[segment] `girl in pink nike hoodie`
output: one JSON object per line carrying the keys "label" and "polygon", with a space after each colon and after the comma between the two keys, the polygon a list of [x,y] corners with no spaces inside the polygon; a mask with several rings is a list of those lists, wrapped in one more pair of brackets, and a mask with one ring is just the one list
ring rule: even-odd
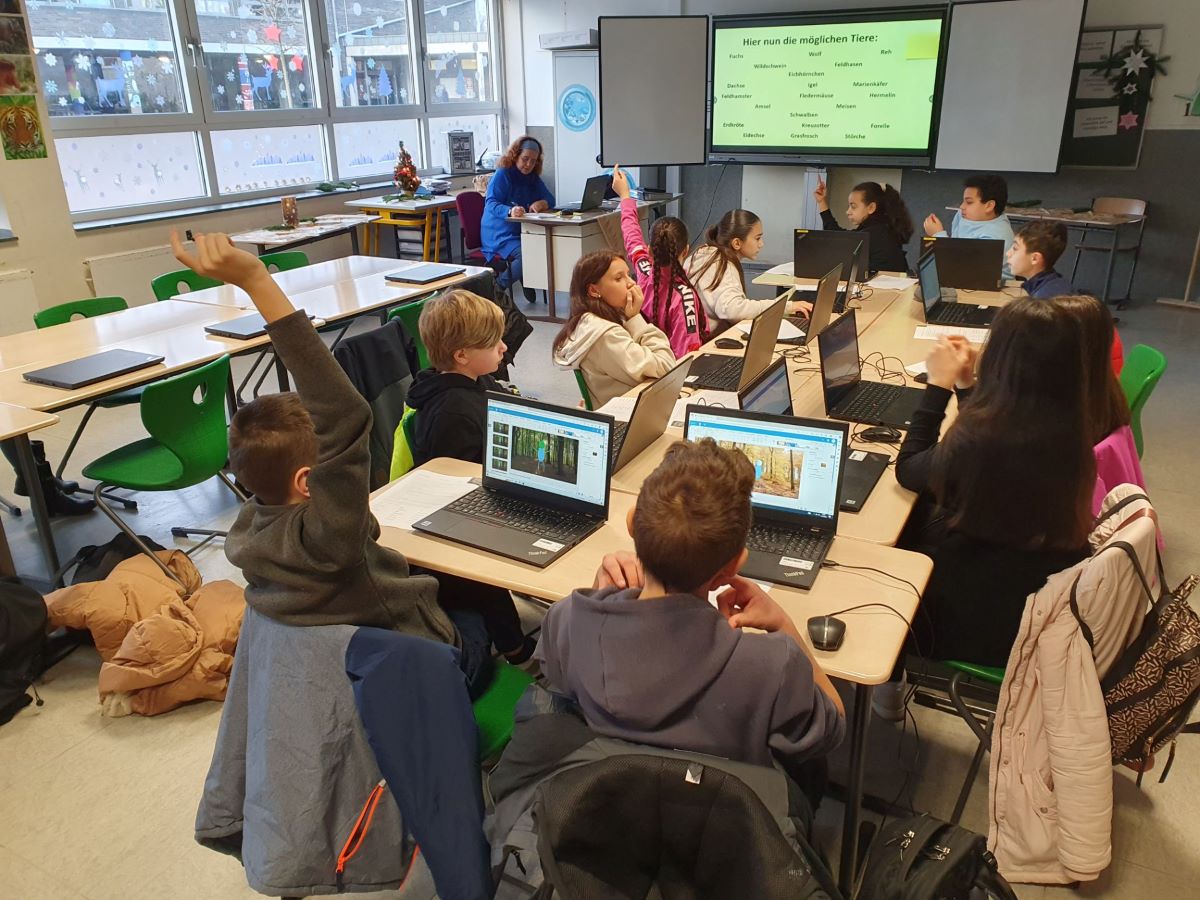
{"label": "girl in pink nike hoodie", "polygon": [[682,265],[689,249],[689,239],[686,227],[680,219],[673,217],[662,217],[651,227],[649,245],[643,237],[635,200],[631,198],[629,182],[624,172],[617,166],[613,169],[612,186],[620,198],[621,226],[629,266],[644,296],[642,314],[646,320],[666,334],[675,357],[679,358],[697,349],[709,339],[708,323],[697,294]]}

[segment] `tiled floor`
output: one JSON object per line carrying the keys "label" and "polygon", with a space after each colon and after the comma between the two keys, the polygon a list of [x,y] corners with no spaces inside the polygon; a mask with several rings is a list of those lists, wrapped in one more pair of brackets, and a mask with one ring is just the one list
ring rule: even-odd
{"label": "tiled floor", "polygon": [[[50,671],[39,689],[46,705],[26,709],[0,731],[0,895],[30,900],[253,897],[236,862],[194,844],[191,828],[222,708],[205,702],[152,719],[100,717],[95,685],[99,663],[94,651],[80,650]],[[1166,532],[1168,573],[1172,581],[1200,568],[1200,539],[1190,517],[1200,494],[1200,468],[1193,442],[1200,429],[1194,386],[1200,383],[1200,314],[1148,305],[1122,312],[1121,332],[1127,349],[1142,341],[1166,352],[1170,367],[1145,414],[1147,479]],[[1126,772],[1117,773],[1113,839],[1114,863],[1101,879],[1074,892],[1059,888],[1018,887],[1022,900],[1075,896],[1165,900],[1195,896],[1200,877],[1200,823],[1190,802],[1200,793],[1200,739],[1186,738],[1166,785],[1149,779],[1139,792]],[[914,710],[919,736],[873,719],[869,742],[868,790],[882,797],[911,796],[915,807],[948,817],[974,744],[962,721],[920,707]],[[173,495],[143,495],[139,512],[130,516],[139,531],[170,545],[170,524],[227,525],[236,507],[228,491],[215,482]],[[565,404],[578,400],[572,375],[549,366],[549,346],[557,327],[542,324],[524,347],[512,377],[529,394]],[[71,471],[77,472],[84,461],[141,435],[136,410],[100,410],[93,419]],[[74,520],[55,520],[55,533],[64,556],[81,545],[108,540],[114,528],[98,514]],[[27,512],[21,519],[4,518],[19,570],[44,576]],[[826,851],[835,859],[842,806],[828,800],[821,809],[818,833]],[[58,460],[81,413],[69,410],[60,426],[43,433],[51,460]],[[217,544],[196,554],[206,578],[237,577]],[[981,831],[986,825],[986,790],[979,779],[963,823]],[[8,475],[0,475],[0,487],[10,495]],[[845,762],[835,758],[834,774]]]}

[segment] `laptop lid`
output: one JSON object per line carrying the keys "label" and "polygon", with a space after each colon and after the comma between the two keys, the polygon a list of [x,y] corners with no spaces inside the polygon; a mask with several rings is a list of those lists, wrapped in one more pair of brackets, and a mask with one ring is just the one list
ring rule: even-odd
{"label": "laptop lid", "polygon": [[550,507],[601,517],[607,516],[609,494],[609,469],[613,424],[612,416],[563,407],[497,392],[487,392],[486,441],[482,483],[487,488]]}
{"label": "laptop lid", "polygon": [[922,241],[922,253],[931,252],[937,256],[940,287],[968,290],[998,290],[1002,285],[1002,271],[1004,259],[1005,241],[996,239],[953,238],[945,237],[925,237]]}
{"label": "laptop lid", "polygon": [[602,174],[590,177],[585,181],[585,186],[579,206],[579,211],[586,211],[598,208],[602,205],[605,193],[612,177],[606,174]]}
{"label": "laptop lid", "polygon": [[771,363],[789,296],[785,293],[773,304],[752,321],[751,328],[748,338],[739,383],[739,390],[759,376]]}
{"label": "laptop lid", "polygon": [[384,275],[387,281],[414,284],[426,284],[466,272],[463,266],[435,263],[424,263]]}
{"label": "laptop lid", "polygon": [[866,274],[869,270],[869,256],[870,248],[869,233],[858,231],[831,231],[796,229],[794,233],[794,276],[800,278],[821,278],[833,265],[844,264],[852,255],[858,263],[858,272]]}
{"label": "laptop lid", "polygon": [[834,409],[861,380],[861,372],[855,312],[852,308],[823,330],[818,336],[822,383],[826,413]]}
{"label": "laptop lid", "polygon": [[617,459],[613,467],[614,472],[621,469],[664,433],[691,366],[692,358],[687,358],[640,393],[637,397]]}
{"label": "laptop lid", "polygon": [[22,378],[28,382],[71,390],[152,366],[164,361],[164,356],[120,349],[113,349],[59,364],[23,373]]}
{"label": "laptop lid", "polygon": [[745,454],[754,467],[755,479],[751,500],[756,520],[771,520],[802,528],[810,527],[832,532],[836,530],[839,512],[842,475],[848,438],[848,424],[821,420],[786,417],[709,407],[688,406],[684,436],[689,440],[711,438],[724,447],[736,449]]}
{"label": "laptop lid", "polygon": [[918,279],[921,293],[924,314],[927,319],[941,299],[941,289],[939,280],[936,254],[930,251],[919,258],[917,266]]}
{"label": "laptop lid", "polygon": [[785,358],[781,356],[753,381],[739,392],[739,405],[741,410],[791,416],[793,407],[789,372]]}
{"label": "laptop lid", "polygon": [[[827,325],[832,315],[836,300],[844,264],[838,264],[820,279],[818,284],[816,298],[805,332],[805,345],[809,344]],[[852,289],[852,283],[847,281],[848,296]],[[851,273],[855,271],[853,263],[851,263]]]}

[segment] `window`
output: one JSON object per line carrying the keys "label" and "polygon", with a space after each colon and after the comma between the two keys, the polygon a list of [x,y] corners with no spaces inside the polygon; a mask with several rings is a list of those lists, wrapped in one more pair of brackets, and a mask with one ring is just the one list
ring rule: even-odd
{"label": "window", "polygon": [[27,0],[38,68],[47,102],[70,209],[79,222],[120,212],[170,210],[231,198],[246,199],[302,192],[327,179],[382,180],[390,176],[401,140],[421,167],[448,167],[447,131],[468,130],[475,133],[476,156],[500,145],[496,3],[490,0],[87,0]]}

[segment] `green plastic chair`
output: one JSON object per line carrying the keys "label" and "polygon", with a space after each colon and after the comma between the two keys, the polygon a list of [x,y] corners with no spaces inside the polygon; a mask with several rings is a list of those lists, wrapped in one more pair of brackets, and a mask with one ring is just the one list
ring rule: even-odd
{"label": "green plastic chair", "polygon": [[593,411],[593,405],[584,375],[580,369],[574,369],[574,373],[578,388],[582,398],[585,410]]}
{"label": "green plastic chair", "polygon": [[[151,287],[156,299],[160,301],[170,299],[174,296],[184,293],[220,286],[223,282],[205,277],[185,268],[158,276],[151,281]],[[181,292],[181,286],[187,289]]]}
{"label": "green plastic chair", "polygon": [[419,325],[420,316],[425,304],[431,298],[425,297],[395,308],[389,311],[387,317],[388,321],[398,318],[406,333],[415,341],[418,357],[419,369],[429,368],[431,365],[426,348],[420,336]]}
{"label": "green plastic chair", "polygon": [[533,676],[502,660],[497,660],[495,674],[491,683],[485,692],[473,702],[473,711],[479,734],[479,760],[483,762],[497,758],[511,738],[514,726],[514,712],[516,704],[526,689],[534,680]]}
{"label": "green plastic chair", "polygon": [[270,270],[278,272],[306,267],[310,264],[307,254],[302,251],[282,251],[263,255],[259,259]]}
{"label": "green plastic chair", "polygon": [[1131,349],[1126,356],[1119,380],[1126,397],[1131,413],[1131,425],[1138,454],[1142,456],[1144,447],[1141,423],[1141,411],[1167,368],[1166,356],[1156,349],[1140,343]]}
{"label": "green plastic chair", "polygon": [[[246,498],[222,470],[228,458],[228,435],[225,410],[225,391],[229,376],[230,361],[227,355],[194,370],[147,385],[141,399],[141,420],[150,436],[113,450],[90,463],[82,470],[85,477],[98,481],[94,494],[97,506],[145,553],[172,579],[179,580],[137,535],[104,501],[103,490],[112,487],[136,491],[173,491],[196,485],[217,475],[241,500]],[[174,536],[206,535],[206,541],[225,533],[206,529],[172,528]]]}
{"label": "green plastic chair", "polygon": [[[961,661],[950,660],[943,663],[954,672],[950,679],[947,690],[949,698],[955,709],[975,734],[978,740],[978,745],[955,805],[950,821],[956,825],[960,820],[985,755],[990,749],[990,740],[994,714],[994,704],[998,701],[1000,688],[1004,679],[1005,671],[1004,667],[989,667]],[[970,709],[962,695],[962,683],[965,678],[973,680],[977,688],[982,685],[996,688],[993,707],[985,725],[981,724],[975,712]]]}
{"label": "green plastic chair", "polygon": [[389,480],[394,481],[404,475],[414,467],[414,460],[411,450],[413,443],[415,424],[414,418],[416,410],[407,406],[394,434],[392,461],[389,474]]}
{"label": "green plastic chair", "polygon": [[[88,298],[71,301],[35,312],[33,318],[35,326],[38,330],[63,324],[77,317],[90,318],[127,309],[128,305],[124,298],[112,296],[110,297]],[[139,387],[108,395],[88,403],[86,410],[57,466],[55,476],[61,480],[66,466],[92,416],[98,408],[111,409],[139,403],[144,387]],[[108,499],[119,503],[127,509],[136,509],[136,501],[109,493]]]}

